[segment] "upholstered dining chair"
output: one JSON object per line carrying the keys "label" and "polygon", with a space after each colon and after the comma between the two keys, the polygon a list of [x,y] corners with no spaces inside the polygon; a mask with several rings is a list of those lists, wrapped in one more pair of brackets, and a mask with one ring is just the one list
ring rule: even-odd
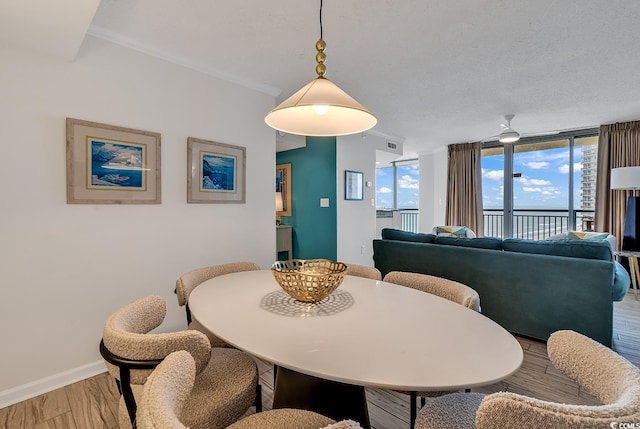
{"label": "upholstered dining chair", "polygon": [[[186,351],[176,351],[167,356],[157,367],[149,377],[144,386],[137,414],[138,428],[143,429],[187,429],[181,420],[184,405],[194,385],[196,374],[196,365],[192,356]],[[336,429],[360,428],[360,426],[348,421],[335,423],[332,419],[310,411],[291,409],[279,409],[257,413],[246,417],[231,425],[227,429],[317,429],[322,427]]]}
{"label": "upholstered dining chair", "polygon": [[[441,297],[464,306],[475,311],[480,311],[480,299],[478,293],[473,289],[461,283],[446,279],[424,274],[393,271],[384,276],[384,281],[412,288]],[[417,397],[421,396],[421,405],[424,406],[426,397],[435,397],[445,395],[452,392],[447,391],[423,392],[410,392],[402,392],[410,395],[410,428],[414,427],[417,414]]]}
{"label": "upholstered dining chair", "polygon": [[185,309],[188,328],[197,330],[206,334],[210,341],[212,347],[224,347],[228,346],[225,342],[213,334],[197,321],[193,319],[188,304],[188,299],[191,292],[199,285],[205,281],[218,276],[232,273],[245,271],[260,270],[259,266],[252,262],[234,262],[230,263],[205,267],[193,270],[180,276],[176,282],[176,293],[179,306],[185,306]]}
{"label": "upholstered dining chair", "polygon": [[184,401],[182,416],[184,424],[192,428],[223,428],[235,422],[255,403],[257,411],[261,409],[261,402],[256,394],[258,375],[256,363],[248,354],[232,348],[212,348],[205,334],[195,330],[152,334],[148,333],[162,324],[166,313],[166,302],[162,297],[153,295],[133,301],[111,315],[105,324],[100,350],[110,373],[115,378],[122,396],[119,407],[120,428],[135,428],[136,407],[144,384],[152,369],[173,351],[187,350],[195,360],[195,379],[193,388]]}
{"label": "upholstered dining chair", "polygon": [[345,274],[355,276],[377,280],[382,280],[382,276],[380,271],[376,268],[357,264],[347,263],[347,270]]}
{"label": "upholstered dining chair", "polygon": [[528,427],[558,429],[573,428],[599,429],[619,426],[612,423],[635,423],[640,422],[640,369],[610,349],[583,335],[573,331],[565,330],[552,333],[547,344],[549,358],[554,366],[599,400],[603,404],[598,406],[574,405],[545,401],[509,392],[501,392],[488,395],[455,393],[434,399],[420,410],[416,423],[416,428],[425,429],[464,427],[482,429]]}

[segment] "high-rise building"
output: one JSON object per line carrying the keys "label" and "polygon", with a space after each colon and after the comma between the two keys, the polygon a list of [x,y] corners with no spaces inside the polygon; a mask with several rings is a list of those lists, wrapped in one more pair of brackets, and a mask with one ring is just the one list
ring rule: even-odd
{"label": "high-rise building", "polygon": [[582,146],[582,166],[581,189],[581,210],[595,210],[596,187],[597,167],[597,157],[598,149],[597,144],[586,144]]}

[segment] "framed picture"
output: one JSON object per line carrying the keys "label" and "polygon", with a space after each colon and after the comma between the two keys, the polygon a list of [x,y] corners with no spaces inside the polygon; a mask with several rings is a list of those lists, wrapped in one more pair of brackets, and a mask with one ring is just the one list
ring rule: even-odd
{"label": "framed picture", "polygon": [[275,192],[280,192],[282,197],[283,209],[282,211],[277,211],[278,216],[291,216],[292,211],[291,194],[291,181],[291,163],[287,164],[276,165],[276,171]]}
{"label": "framed picture", "polygon": [[161,204],[161,167],[160,133],[125,128],[70,118],[66,118],[67,178],[67,204]]}
{"label": "framed picture", "polygon": [[345,200],[363,200],[363,173],[355,171],[345,170]]}
{"label": "framed picture", "polygon": [[187,203],[245,203],[246,177],[245,167],[246,161],[246,151],[244,147],[236,146],[188,137],[188,160]]}

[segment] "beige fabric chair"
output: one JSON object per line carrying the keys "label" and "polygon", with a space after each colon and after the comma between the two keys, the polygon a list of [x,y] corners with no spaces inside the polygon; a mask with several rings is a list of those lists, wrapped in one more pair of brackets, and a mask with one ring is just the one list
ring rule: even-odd
{"label": "beige fabric chair", "polygon": [[[142,392],[142,387],[151,371],[147,370],[133,370],[129,372],[127,368],[109,363],[113,356],[106,356],[107,352],[120,358],[137,362],[162,359],[174,351],[187,350],[195,360],[195,385],[184,402],[182,417],[183,423],[193,429],[203,428],[224,428],[239,419],[252,405],[256,396],[258,373],[255,361],[246,353],[230,348],[211,348],[209,341],[203,333],[194,330],[166,333],[148,334],[161,324],[166,314],[166,302],[161,296],[149,296],[128,304],[109,317],[103,329],[103,343],[106,349],[103,353],[109,371],[116,379],[123,393],[120,403],[119,419],[121,428],[132,428],[131,416],[135,416],[135,406]],[[127,395],[127,391],[134,393],[132,399]]]}
{"label": "beige fabric chair", "polygon": [[[152,373],[145,384],[137,414],[137,418],[140,429],[184,429],[188,428],[181,421],[184,405],[194,384],[196,373],[195,361],[187,351],[176,351],[167,356]],[[254,414],[231,425],[227,429],[317,429],[322,427],[336,429],[360,428],[360,425],[353,425],[349,421],[336,423],[332,420],[319,414],[309,411],[289,409],[278,409]]]}
{"label": "beige fabric chair", "polygon": [[188,299],[191,292],[199,285],[205,281],[218,276],[238,272],[256,270],[260,270],[259,266],[252,262],[236,262],[219,265],[206,267],[194,270],[184,274],[177,279],[176,284],[176,293],[179,306],[185,306],[188,328],[197,330],[206,334],[210,341],[212,347],[227,347],[228,345],[222,340],[214,335],[197,321],[193,319],[188,304]]}
{"label": "beige fabric chair", "polygon": [[473,289],[461,283],[446,279],[424,274],[393,271],[384,276],[384,281],[412,288],[441,297],[464,306],[475,311],[480,311],[480,299],[478,293]]}
{"label": "beige fabric chair", "polygon": [[509,392],[501,392],[485,396],[480,394],[453,394],[434,399],[420,410],[415,427],[422,429],[464,427],[459,424],[464,421],[468,423],[465,427],[484,429],[528,427],[558,429],[570,428],[593,429],[610,428],[612,423],[640,423],[640,369],[613,351],[587,337],[573,331],[564,330],[553,333],[547,343],[549,357],[554,366],[603,403],[598,406],[572,405],[545,401]]}
{"label": "beige fabric chair", "polygon": [[355,276],[377,280],[382,280],[382,276],[380,271],[374,267],[372,267],[361,265],[348,263],[347,268],[346,275],[350,275]]}
{"label": "beige fabric chair", "polygon": [[[396,271],[391,271],[384,277],[384,281],[412,288],[441,297],[464,306],[475,311],[480,311],[480,299],[478,293],[473,289],[461,283],[446,279],[424,274],[402,272]],[[413,429],[417,413],[417,396],[421,397],[421,405],[425,404],[425,397],[435,397],[452,393],[448,391],[426,391],[424,392],[402,392],[410,395],[410,427]]]}

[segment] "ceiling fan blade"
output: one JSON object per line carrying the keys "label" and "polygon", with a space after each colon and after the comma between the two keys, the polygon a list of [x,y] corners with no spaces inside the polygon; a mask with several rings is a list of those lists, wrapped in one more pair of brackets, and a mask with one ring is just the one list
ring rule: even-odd
{"label": "ceiling fan blade", "polygon": [[500,135],[494,135],[480,140],[481,143],[487,142],[496,141],[498,140]]}
{"label": "ceiling fan blade", "polygon": [[530,137],[543,136],[547,136],[556,135],[560,133],[560,131],[556,131],[558,130],[554,131],[541,132],[531,133],[523,133],[522,136],[523,138]]}

